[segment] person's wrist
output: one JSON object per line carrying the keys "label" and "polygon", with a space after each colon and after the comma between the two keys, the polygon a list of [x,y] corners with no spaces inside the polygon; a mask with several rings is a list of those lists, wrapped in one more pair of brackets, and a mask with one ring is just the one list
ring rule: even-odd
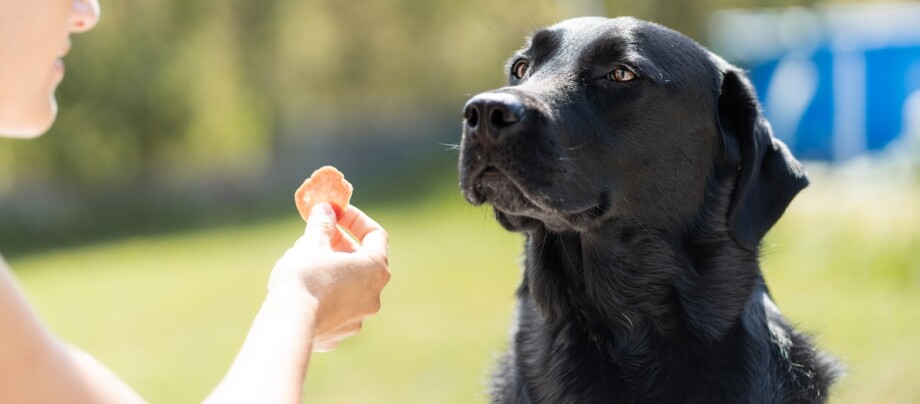
{"label": "person's wrist", "polygon": [[315,322],[317,312],[319,308],[319,300],[304,287],[292,286],[270,287],[262,306],[262,310],[280,314],[289,314],[300,318],[304,318]]}

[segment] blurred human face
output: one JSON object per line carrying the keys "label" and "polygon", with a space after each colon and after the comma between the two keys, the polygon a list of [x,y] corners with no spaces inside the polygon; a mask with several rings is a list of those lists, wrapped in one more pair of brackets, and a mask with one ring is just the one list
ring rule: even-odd
{"label": "blurred human face", "polygon": [[51,125],[55,117],[57,109],[54,92],[64,73],[63,57],[70,49],[70,34],[88,31],[98,22],[100,10],[98,0],[0,0],[0,135],[16,137],[36,137],[45,132]]}

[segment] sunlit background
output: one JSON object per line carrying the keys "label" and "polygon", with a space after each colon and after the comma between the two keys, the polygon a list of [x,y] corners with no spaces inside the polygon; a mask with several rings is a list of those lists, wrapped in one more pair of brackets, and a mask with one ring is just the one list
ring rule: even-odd
{"label": "sunlit background", "polygon": [[813,179],[765,241],[763,268],[772,291],[783,313],[849,366],[847,375],[833,390],[833,403],[920,403],[920,191],[920,6],[914,3],[827,3],[819,1],[713,0],[596,1],[242,0],[102,0],[103,20],[93,32],[76,37],[58,97],[62,109],[53,131],[36,141],[0,140],[0,248],[43,318],[59,335],[97,356],[154,403],[198,402],[213,388],[228,367],[262,301],[269,269],[304,227],[292,204],[292,192],[311,171],[327,163],[339,167],[355,185],[354,202],[390,231],[393,280],[384,293],[382,311],[334,352],[314,356],[305,393],[311,403],[486,403],[487,380],[495,358],[506,347],[523,239],[498,228],[487,209],[469,207],[459,195],[456,166],[462,104],[473,94],[504,85],[504,61],[532,29],[580,15],[631,15],[676,28],[749,71],[774,130],[805,163]]}

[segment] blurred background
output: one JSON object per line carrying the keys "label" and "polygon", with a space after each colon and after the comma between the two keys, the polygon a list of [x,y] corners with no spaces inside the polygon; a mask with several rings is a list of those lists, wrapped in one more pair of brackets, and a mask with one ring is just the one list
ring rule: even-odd
{"label": "blurred background", "polygon": [[834,388],[833,403],[920,403],[920,184],[920,4],[911,3],[734,0],[573,1],[263,0],[102,0],[102,21],[93,32],[75,37],[66,78],[57,93],[62,112],[50,133],[35,141],[0,140],[0,248],[42,316],[56,332],[109,365],[152,402],[196,402],[205,396],[228,368],[263,297],[269,270],[304,227],[292,204],[292,192],[312,170],[327,164],[338,166],[355,185],[354,202],[390,230],[393,278],[383,297],[383,310],[334,352],[314,355],[305,393],[313,403],[486,403],[486,384],[495,359],[506,347],[523,239],[498,228],[487,208],[472,208],[460,198],[456,168],[462,104],[473,94],[505,84],[504,61],[533,29],[570,17],[586,15],[631,15],[676,28],[749,71],[776,132],[804,162],[813,180],[766,239],[763,265],[768,282],[784,314],[849,366],[847,376]]}

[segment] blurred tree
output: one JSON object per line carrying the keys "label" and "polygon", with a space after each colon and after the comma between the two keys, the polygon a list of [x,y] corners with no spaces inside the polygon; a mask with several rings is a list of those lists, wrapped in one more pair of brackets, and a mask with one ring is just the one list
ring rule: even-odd
{"label": "blurred tree", "polygon": [[[24,216],[16,206],[41,207],[25,197],[36,188],[52,193],[63,190],[73,195],[116,194],[117,204],[149,204],[148,195],[135,190],[167,186],[180,190],[174,193],[207,192],[200,184],[258,182],[267,171],[278,170],[281,151],[295,157],[304,146],[336,141],[341,137],[368,138],[387,131],[407,133],[436,117],[451,127],[468,95],[505,83],[504,61],[533,29],[585,13],[633,16],[662,23],[703,41],[709,13],[715,8],[814,5],[818,0],[551,0],[469,1],[378,0],[367,2],[332,0],[111,0],[102,0],[103,19],[93,32],[75,37],[66,78],[58,90],[60,117],[49,134],[37,141],[0,140],[0,219],[14,233],[6,218],[52,217],[37,211]],[[5,203],[19,194],[18,203]],[[136,194],[134,201],[121,198]]]}
{"label": "blurred tree", "polygon": [[67,60],[68,74],[57,93],[62,110],[52,132],[36,142],[0,141],[0,193],[13,189],[16,184],[62,182],[89,188],[118,186],[162,177],[179,182],[214,175],[255,175],[265,168],[280,126],[307,133],[312,122],[361,121],[365,117],[411,115],[420,109],[455,109],[465,94],[500,83],[503,60],[531,28],[554,21],[556,12],[551,2],[522,8],[524,1],[498,6],[482,0],[463,3],[408,0],[384,0],[366,3],[319,0],[306,2],[289,0],[243,1],[128,0],[103,2],[103,21],[93,32],[75,37],[75,48]]}

